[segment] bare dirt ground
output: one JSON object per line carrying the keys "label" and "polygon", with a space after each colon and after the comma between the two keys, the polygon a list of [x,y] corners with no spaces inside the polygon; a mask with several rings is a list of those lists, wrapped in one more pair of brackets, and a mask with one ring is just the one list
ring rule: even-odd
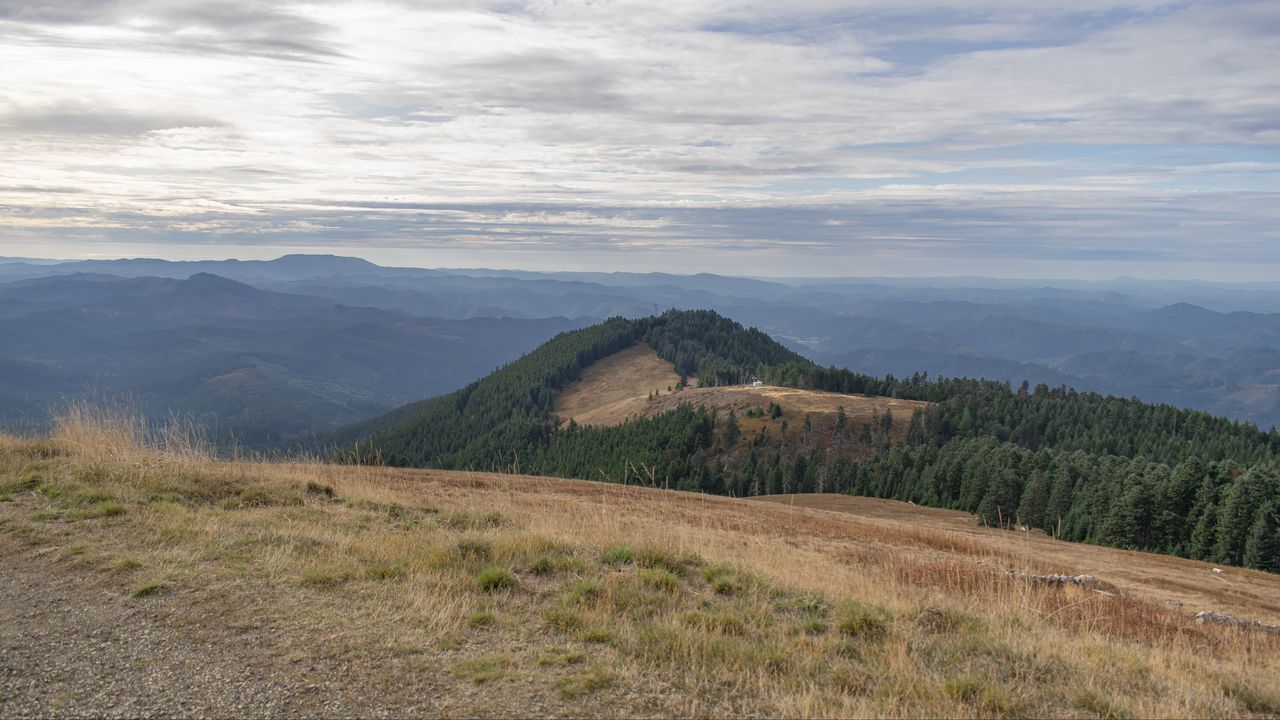
{"label": "bare dirt ground", "polygon": [[1095,575],[1123,591],[1190,611],[1210,610],[1261,621],[1270,624],[1280,624],[1280,576],[1225,566],[1222,573],[1211,572],[1216,565],[1179,558],[1055,540],[1041,532],[1020,533],[979,526],[975,515],[959,511],[923,507],[897,501],[835,494],[797,494],[761,497],[754,500],[812,511],[835,512],[856,517],[858,522],[877,521],[898,527],[909,526],[924,530],[937,530],[972,540],[980,547],[1013,552],[1036,564],[1069,569],[1070,573]]}
{"label": "bare dirt ground", "polygon": [[0,618],[0,717],[125,717],[191,715],[236,717],[381,715],[369,698],[332,690],[352,687],[340,664],[321,661],[289,662],[264,628],[189,626],[184,630],[176,609],[188,600],[178,596],[132,599],[52,552],[34,553],[8,536],[0,536]]}
{"label": "bare dirt ground", "polygon": [[658,392],[666,393],[681,380],[671,364],[661,359],[649,345],[641,343],[597,361],[584,371],[581,378],[567,386],[557,398],[555,412],[565,421],[572,419],[581,425],[617,425],[632,417],[645,414],[649,406],[651,393]]}

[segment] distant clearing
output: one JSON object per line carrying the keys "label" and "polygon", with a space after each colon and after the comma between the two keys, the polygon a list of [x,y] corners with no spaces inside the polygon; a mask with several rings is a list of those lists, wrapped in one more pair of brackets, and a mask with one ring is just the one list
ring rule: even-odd
{"label": "distant clearing", "polygon": [[926,402],[808,390],[773,386],[744,386],[693,388],[655,398],[649,405],[648,414],[654,415],[669,411],[683,403],[703,406],[726,414],[733,409],[745,433],[753,433],[767,422],[765,418],[748,419],[745,414],[752,409],[764,410],[771,403],[779,404],[792,429],[799,428],[808,414],[816,432],[828,435],[833,432],[839,407],[844,407],[851,433],[864,424],[872,424],[888,410],[894,418],[893,434],[896,441],[903,440],[914,410],[928,406]]}
{"label": "distant clearing", "polygon": [[656,391],[666,392],[680,381],[671,363],[661,359],[649,345],[641,343],[602,359],[584,370],[581,378],[567,386],[557,400],[554,411],[565,421],[572,419],[581,425],[617,425],[634,416],[647,413],[650,395]]}
{"label": "distant clearing", "polygon": [[633,417],[658,415],[673,410],[683,402],[726,413],[733,409],[748,434],[767,424],[766,418],[748,419],[747,412],[753,409],[765,410],[772,402],[778,404],[791,425],[795,428],[808,414],[817,431],[832,431],[839,408],[844,407],[850,428],[854,431],[864,423],[873,423],[887,411],[893,413],[895,439],[902,439],[914,410],[928,406],[925,402],[768,386],[738,386],[674,389],[680,380],[671,363],[661,359],[651,347],[642,343],[604,358],[586,369],[579,380],[567,386],[557,400],[555,411],[565,421],[572,419],[581,425],[618,425]]}
{"label": "distant clearing", "polygon": [[833,494],[768,495],[753,500],[815,510],[832,511],[858,517],[858,522],[881,521],[888,527],[912,527],[922,534],[944,532],[953,538],[952,552],[967,543],[972,547],[968,554],[1006,554],[1020,559],[1020,564],[1046,567],[1071,568],[1071,572],[1093,575],[1129,594],[1163,602],[1171,606],[1197,610],[1217,608],[1222,612],[1280,625],[1280,576],[1232,567],[1223,567],[1221,575],[1211,572],[1215,565],[1186,559],[1056,540],[1039,531],[1023,533],[978,526],[977,517],[966,512],[917,506],[892,500]]}

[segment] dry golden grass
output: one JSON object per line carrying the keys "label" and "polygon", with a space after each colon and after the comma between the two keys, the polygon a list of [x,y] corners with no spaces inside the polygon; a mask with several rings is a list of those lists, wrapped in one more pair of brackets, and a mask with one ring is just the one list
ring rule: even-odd
{"label": "dry golden grass", "polygon": [[555,413],[566,422],[571,419],[582,425],[618,425],[632,417],[645,414],[653,394],[669,393],[680,380],[672,364],[658,357],[655,351],[646,343],[641,343],[597,361],[584,370],[581,377],[564,388],[556,398]]}
{"label": "dry golden grass", "polygon": [[536,477],[280,463],[218,462],[187,446],[148,447],[135,429],[86,415],[68,419],[49,440],[0,439],[0,530],[31,546],[76,548],[76,567],[97,568],[106,585],[125,595],[146,583],[162,583],[186,623],[194,632],[243,623],[270,624],[286,658],[338,654],[352,658],[352,683],[403,693],[402,674],[428,674],[451,686],[430,706],[407,696],[404,704],[448,715],[553,715],[996,716],[1274,716],[1280,712],[1280,641],[1272,635],[1193,623],[1187,614],[1131,592],[1115,599],[1084,591],[1048,589],[1010,578],[1006,571],[1091,570],[1044,561],[1018,544],[905,521],[656,490]]}

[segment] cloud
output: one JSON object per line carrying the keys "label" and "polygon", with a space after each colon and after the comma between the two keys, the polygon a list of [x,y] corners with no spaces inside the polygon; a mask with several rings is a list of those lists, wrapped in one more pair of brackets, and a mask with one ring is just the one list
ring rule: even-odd
{"label": "cloud", "polygon": [[[476,252],[515,245],[595,254],[601,264],[651,262],[656,248],[691,248],[701,255],[773,253],[781,266],[891,254],[1007,262],[1119,258],[1173,261],[1280,263],[1275,227],[1280,159],[1279,9],[1274,3],[1083,0],[1062,11],[1013,0],[846,2],[567,3],[392,3],[0,2],[0,124],[7,163],[0,167],[0,205],[24,209],[0,239],[97,235],[102,241],[303,243]],[[22,192],[19,187],[69,187],[75,194]]]}
{"label": "cloud", "polygon": [[141,111],[96,107],[69,101],[50,106],[18,109],[0,115],[0,129],[13,133],[89,135],[136,135],[154,131],[181,128],[218,127],[225,125],[222,121],[210,118]]}

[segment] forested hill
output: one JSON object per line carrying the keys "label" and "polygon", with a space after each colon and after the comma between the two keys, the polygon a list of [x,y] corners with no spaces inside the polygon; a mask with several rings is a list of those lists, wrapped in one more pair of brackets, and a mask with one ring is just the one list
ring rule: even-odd
{"label": "forested hill", "polygon": [[[408,407],[367,427],[378,430],[355,447],[354,457],[396,465],[523,472],[612,481],[640,477],[666,486],[730,495],[831,491],[886,497],[977,512],[988,524],[1036,526],[1059,537],[1280,570],[1280,479],[1275,471],[1280,435],[1201,412],[1046,386],[1013,388],[1003,383],[960,379],[876,378],[843,369],[822,368],[789,351],[764,334],[707,311],[671,311],[660,316],[634,320],[615,318],[595,326],[559,335],[531,353],[455,393]],[[561,427],[553,411],[554,393],[597,360],[644,340],[685,377],[697,377],[702,386],[745,383],[754,376],[772,385],[929,401],[912,419],[905,444],[894,444],[871,428],[837,428],[833,443],[785,441],[808,418],[776,418],[755,437],[742,437],[736,418],[686,406],[660,416],[633,420],[617,427]]]}
{"label": "forested hill", "polygon": [[507,469],[516,466],[536,472],[548,469],[529,465],[559,434],[553,413],[554,391],[579,376],[582,370],[598,360],[644,340],[685,377],[698,377],[703,386],[747,382],[755,371],[805,361],[758,330],[745,328],[711,311],[670,311],[660,316],[633,320],[613,318],[592,327],[560,334],[522,358],[451,394],[415,405],[415,412],[395,411],[398,422],[371,421],[370,426],[380,429],[359,445],[363,459],[375,454],[387,464],[452,468]]}

